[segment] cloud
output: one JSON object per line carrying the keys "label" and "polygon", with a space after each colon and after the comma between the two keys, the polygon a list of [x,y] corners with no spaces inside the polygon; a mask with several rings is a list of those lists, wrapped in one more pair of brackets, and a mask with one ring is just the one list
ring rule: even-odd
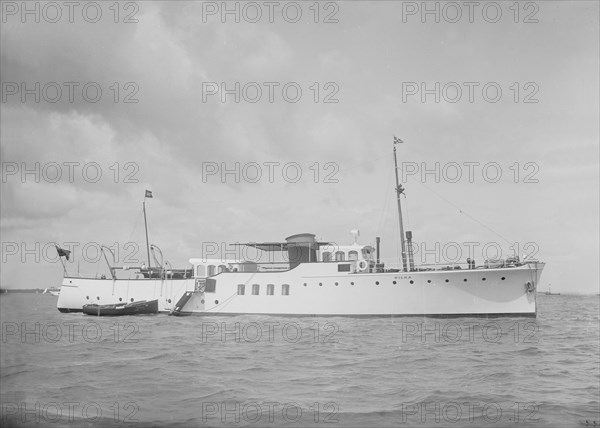
{"label": "cloud", "polygon": [[[18,19],[2,25],[1,71],[3,82],[25,83],[29,89],[56,81],[66,92],[65,82],[77,82],[72,103],[66,94],[56,103],[13,95],[0,105],[2,162],[19,165],[77,162],[75,181],[37,182],[11,175],[1,185],[3,239],[121,239],[130,236],[146,187],[156,196],[149,204],[152,238],[171,259],[183,263],[201,249],[202,240],[278,239],[298,231],[313,231],[332,241],[347,239],[347,229],[360,227],[364,239],[381,233],[387,254],[394,254],[397,235],[391,169],[391,136],[402,137],[401,162],[498,162],[505,170],[502,182],[429,183],[435,191],[512,237],[551,237],[558,224],[568,224],[556,242],[547,239],[540,257],[559,254],[574,230],[587,263],[592,266],[598,255],[597,240],[588,231],[597,229],[598,205],[598,33],[597,4],[546,7],[540,24],[515,25],[510,15],[496,26],[483,21],[422,24],[419,15],[404,24],[401,4],[339,3],[338,23],[315,23],[307,8],[302,22],[221,23],[220,16],[203,23],[201,2],[141,2],[135,24],[114,23],[110,14],[99,23],[20,23]],[[429,242],[457,237],[489,239],[489,232],[457,215],[456,211],[417,183],[410,183],[408,205],[415,236]],[[479,91],[475,102],[422,101],[418,95],[405,102],[402,91],[404,82],[440,82],[497,82],[505,92],[498,104],[483,100]],[[203,181],[203,163],[212,162],[231,168],[235,163],[296,162],[303,168],[303,180],[290,184],[278,171],[275,182],[248,183],[215,177]],[[203,100],[203,86],[208,81],[229,88],[255,82],[264,89],[259,102],[220,100],[220,93]],[[509,165],[539,163],[539,184],[513,183]],[[288,81],[299,84],[303,92],[299,102],[285,101],[280,90]],[[569,276],[584,284],[597,284],[597,272],[585,272],[567,265]],[[83,165],[96,162],[104,173],[97,183],[82,177]],[[86,82],[101,86],[102,96],[98,102],[88,101],[81,92]],[[539,103],[522,103],[526,82],[537,82]],[[337,184],[323,183],[327,161],[338,165]],[[328,81],[336,84],[335,103],[324,103]],[[278,82],[274,103],[267,100],[265,82]],[[515,81],[520,89],[518,102],[513,101]],[[319,181],[313,181],[317,161]],[[566,207],[556,210],[557,199]]]}

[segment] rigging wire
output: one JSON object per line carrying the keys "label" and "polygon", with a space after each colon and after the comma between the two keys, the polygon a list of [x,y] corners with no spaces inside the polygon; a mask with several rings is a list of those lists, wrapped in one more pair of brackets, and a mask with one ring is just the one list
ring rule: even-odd
{"label": "rigging wire", "polygon": [[[496,235],[505,241],[510,245],[512,245],[514,241],[511,241],[498,232],[493,229],[467,212],[463,209],[446,198],[428,186],[421,182],[416,180],[412,177],[409,177],[411,180],[416,182],[421,185],[447,203],[459,211],[459,213],[464,215],[472,221]],[[350,167],[344,169],[339,171],[346,171],[357,168],[366,164],[372,163],[382,159],[390,155],[388,154],[383,155]],[[408,207],[406,195],[404,194],[405,198],[407,221],[408,227],[410,227],[410,220],[408,214]],[[385,196],[389,200],[389,194]],[[387,210],[387,203],[386,208]]]}
{"label": "rigging wire", "polygon": [[444,201],[458,210],[460,214],[464,215],[474,222],[496,235],[505,241],[510,245],[514,244],[501,234],[477,219],[449,200],[423,183],[416,180],[412,177],[409,177],[414,181],[421,185]]}
{"label": "rigging wire", "polygon": [[406,214],[407,222],[407,230],[411,230],[410,220],[409,213],[408,204],[408,200],[405,193],[404,196],[404,200],[405,208],[404,210]]}
{"label": "rigging wire", "polygon": [[142,216],[143,216],[143,209],[142,212],[141,210],[136,218],[136,220],[130,234],[129,238],[129,242],[132,242],[132,239],[135,232]]}

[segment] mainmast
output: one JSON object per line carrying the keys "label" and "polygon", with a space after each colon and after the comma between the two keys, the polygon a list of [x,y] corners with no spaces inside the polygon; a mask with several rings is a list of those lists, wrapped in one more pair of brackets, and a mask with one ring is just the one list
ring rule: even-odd
{"label": "mainmast", "polygon": [[399,182],[397,157],[396,152],[396,144],[403,143],[403,141],[394,136],[394,145],[393,149],[394,153],[395,173],[396,184],[397,202],[399,223],[401,246],[401,250],[403,271],[406,272],[407,270],[407,259],[406,254],[405,235],[402,216],[401,203],[401,195],[405,190]]}

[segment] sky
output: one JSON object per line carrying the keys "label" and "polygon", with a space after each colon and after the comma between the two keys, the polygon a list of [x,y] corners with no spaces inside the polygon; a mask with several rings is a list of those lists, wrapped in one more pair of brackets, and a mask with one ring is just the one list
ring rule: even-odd
{"label": "sky", "polygon": [[406,190],[402,199],[405,228],[413,232],[417,263],[441,263],[511,256],[514,251],[547,262],[539,288],[565,293],[599,293],[599,3],[594,1],[482,2],[472,10],[462,2],[424,2],[362,1],[320,2],[199,2],[187,1],[79,2],[71,9],[62,3],[2,1],[0,73],[2,84],[0,111],[2,288],[44,288],[61,284],[63,271],[52,244],[73,249],[68,272],[108,273],[98,251],[100,243],[114,249],[119,264],[139,265],[146,257],[142,209],[146,189],[154,194],[146,202],[149,237],[173,266],[185,267],[191,257],[232,255],[228,243],[278,241],[297,233],[314,233],[323,241],[351,244],[350,229],[360,229],[360,243],[373,244],[381,236],[382,258],[388,266],[398,266],[399,246],[392,149],[394,135],[405,142],[397,145],[401,181]]}

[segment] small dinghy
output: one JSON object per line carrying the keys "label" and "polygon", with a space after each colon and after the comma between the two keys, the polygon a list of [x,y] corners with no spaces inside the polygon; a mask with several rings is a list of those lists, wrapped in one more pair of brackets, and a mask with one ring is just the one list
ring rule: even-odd
{"label": "small dinghy", "polygon": [[90,304],[84,305],[82,309],[84,313],[89,315],[104,316],[138,315],[149,314],[154,314],[158,313],[158,300],[154,300],[150,301],[140,301],[129,303],[124,303],[104,305]]}

